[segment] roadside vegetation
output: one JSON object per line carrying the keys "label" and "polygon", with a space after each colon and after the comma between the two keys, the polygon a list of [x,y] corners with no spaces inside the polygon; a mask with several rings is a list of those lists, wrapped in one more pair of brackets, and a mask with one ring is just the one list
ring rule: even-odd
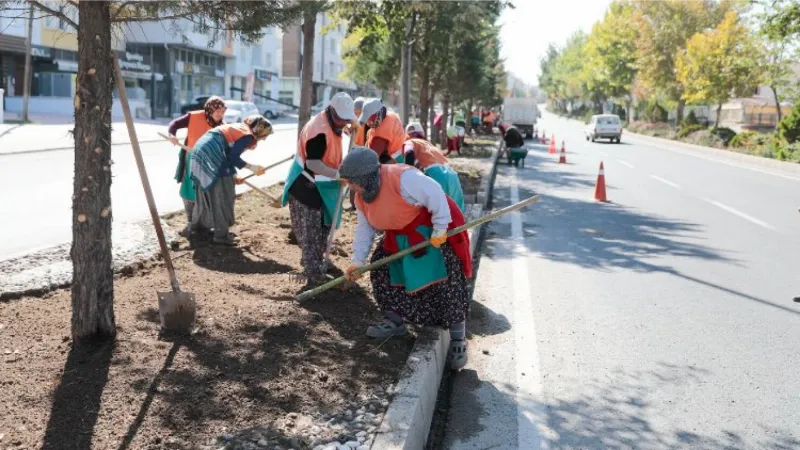
{"label": "roadside vegetation", "polygon": [[[744,2],[701,0],[656,2],[636,0],[617,0],[611,4],[604,18],[596,23],[589,34],[577,31],[561,48],[551,44],[547,55],[541,61],[540,88],[548,94],[548,108],[555,113],[585,121],[593,115],[605,112],[619,115],[631,132],[787,161],[800,162],[800,111],[797,100],[800,94],[796,69],[798,50],[794,44],[800,30],[796,4],[788,0],[769,2],[769,8],[755,8]],[[757,125],[741,119],[736,131],[728,127],[723,106],[732,100],[751,98],[759,87],[770,96],[762,106],[763,116],[770,118],[768,126],[759,118]],[[741,117],[754,114],[742,104]],[[790,114],[784,114],[790,104],[795,104]]]}

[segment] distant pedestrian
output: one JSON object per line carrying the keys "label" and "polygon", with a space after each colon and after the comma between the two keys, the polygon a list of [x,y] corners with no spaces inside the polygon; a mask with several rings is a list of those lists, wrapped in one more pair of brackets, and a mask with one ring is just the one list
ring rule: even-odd
{"label": "distant pedestrian", "polygon": [[[184,142],[185,147],[193,148],[198,140],[209,130],[224,123],[223,118],[226,108],[224,101],[221,97],[213,96],[208,98],[204,106],[204,110],[190,112],[170,122],[168,129],[169,140],[175,145],[179,145],[179,141],[175,135],[178,130],[187,128],[187,136]],[[179,155],[179,161],[175,176],[176,181],[180,183],[179,193],[183,201],[187,219],[187,227],[181,232],[188,237],[195,231],[191,226],[196,197],[196,192],[193,180],[190,174],[191,154],[181,148]]]}
{"label": "distant pedestrian", "polygon": [[501,122],[498,126],[502,137],[505,143],[505,150],[509,165],[519,166],[519,161],[524,159],[527,155],[528,151],[525,147],[524,139],[520,131],[512,125]]}
{"label": "distant pedestrian", "polygon": [[370,258],[374,262],[428,239],[432,246],[371,271],[370,278],[374,297],[384,314],[384,320],[366,330],[368,336],[379,340],[406,334],[405,319],[423,326],[442,327],[450,330],[451,344],[447,358],[451,369],[461,369],[467,363],[467,346],[465,325],[470,303],[470,294],[467,280],[472,277],[472,263],[469,246],[469,238],[464,231],[448,238],[448,231],[465,223],[463,215],[453,200],[448,198],[439,185],[416,169],[404,164],[381,165],[374,153],[364,148],[354,148],[345,158],[340,168],[340,175],[356,193],[358,213],[351,264],[346,271],[347,280],[353,281],[359,277],[353,271],[365,265],[377,231],[385,232]]}
{"label": "distant pedestrian", "polygon": [[370,129],[366,146],[377,153],[382,164],[403,163],[403,155],[402,151],[406,136],[402,121],[396,113],[389,111],[380,99],[371,99],[365,103],[362,112],[358,120],[360,124],[364,124]]}
{"label": "distant pedestrian", "polygon": [[258,175],[262,175],[265,171],[264,167],[245,162],[241,157],[244,151],[255,149],[259,141],[263,140],[273,132],[272,124],[265,118],[259,115],[252,115],[245,118],[243,123],[221,125],[205,133],[195,144],[190,170],[195,183],[197,202],[191,225],[197,227],[214,228],[213,243],[225,245],[236,245],[236,238],[228,231],[235,221],[234,209],[236,180],[234,178],[237,169],[246,168]]}

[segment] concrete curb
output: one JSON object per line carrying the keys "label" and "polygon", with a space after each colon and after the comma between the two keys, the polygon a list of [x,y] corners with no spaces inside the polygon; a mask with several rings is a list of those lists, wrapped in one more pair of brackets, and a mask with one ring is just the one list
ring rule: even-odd
{"label": "concrete curb", "polygon": [[[403,369],[400,374],[398,383],[393,391],[394,395],[371,447],[374,450],[419,450],[425,448],[436,403],[439,387],[445,367],[450,341],[449,330],[439,329],[426,329],[421,332]],[[479,204],[470,211],[470,216],[475,217],[488,208],[497,170],[497,165],[502,145],[502,140],[492,152],[492,165],[488,177],[483,178],[478,196]],[[473,259],[478,251],[482,225],[468,231],[470,239],[471,252]]]}
{"label": "concrete curb", "polygon": [[[74,150],[74,144],[73,146],[42,149],[32,149],[28,150],[14,151],[0,152],[0,156],[6,156],[19,155],[30,154],[43,153],[57,151]],[[145,140],[139,140],[139,144],[145,144],[161,142],[167,142],[162,139],[147,139]],[[112,143],[111,146],[130,145],[132,144],[129,142],[119,142],[115,143]]]}

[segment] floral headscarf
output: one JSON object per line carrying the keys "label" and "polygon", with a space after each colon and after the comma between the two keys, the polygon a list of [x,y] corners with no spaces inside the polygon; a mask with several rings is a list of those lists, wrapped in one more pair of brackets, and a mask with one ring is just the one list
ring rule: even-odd
{"label": "floral headscarf", "polygon": [[244,118],[243,122],[250,127],[257,139],[261,139],[265,138],[273,133],[272,125],[269,120],[258,114],[254,114]]}
{"label": "floral headscarf", "polygon": [[226,108],[224,101],[221,97],[217,96],[211,96],[205,103],[204,108],[206,120],[211,127],[215,127],[220,125],[224,122],[221,119],[218,123],[213,119],[212,115],[215,111]]}

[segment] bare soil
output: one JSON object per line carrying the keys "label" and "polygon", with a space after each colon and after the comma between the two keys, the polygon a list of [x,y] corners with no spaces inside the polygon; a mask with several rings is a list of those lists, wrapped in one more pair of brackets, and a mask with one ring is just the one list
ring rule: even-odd
{"label": "bare soil", "polygon": [[[300,249],[288,241],[289,226],[288,208],[274,209],[256,193],[249,193],[237,200],[237,233],[242,242],[235,248],[212,246],[207,240],[180,240],[172,253],[182,288],[197,295],[199,331],[191,337],[160,336],[156,292],[170,289],[164,266],[157,259],[115,279],[115,311],[118,334],[115,342],[74,346],[70,336],[70,290],[58,290],[47,295],[0,302],[0,448],[70,448],[125,449],[219,448],[219,436],[259,427],[262,436],[274,442],[294,437],[292,417],[314,417],[342,410],[347,404],[395,381],[414,343],[413,335],[384,342],[369,340],[363,332],[380,315],[371,299],[367,280],[347,290],[334,290],[300,304],[292,300],[304,287],[290,275],[299,272]],[[339,270],[346,267],[355,218],[349,213],[338,233],[333,259]],[[177,230],[183,226],[182,215],[167,219]],[[310,444],[296,441],[282,448],[308,448]]]}

